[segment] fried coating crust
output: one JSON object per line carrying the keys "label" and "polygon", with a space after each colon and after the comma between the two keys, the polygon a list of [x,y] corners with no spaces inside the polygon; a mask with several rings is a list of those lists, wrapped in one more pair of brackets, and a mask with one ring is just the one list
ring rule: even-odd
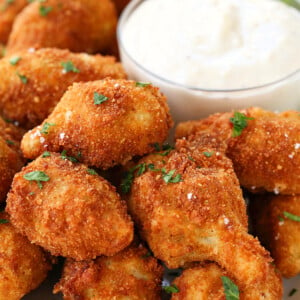
{"label": "fried coating crust", "polygon": [[74,52],[80,52],[93,53],[106,51],[115,40],[115,35],[117,19],[116,11],[113,2],[109,0],[47,0],[45,1],[36,1],[30,4],[19,14],[14,23],[13,28],[7,46],[7,52],[10,54],[16,54],[22,50],[26,50],[30,48],[55,48],[68,49]]}
{"label": "fried coating crust", "polygon": [[253,223],[255,232],[261,241],[271,253],[276,266],[283,276],[288,278],[295,276],[300,273],[300,223],[285,217],[283,212],[288,212],[298,216],[300,216],[300,196],[289,196],[283,195],[277,196],[269,194],[268,195],[252,197],[250,203],[251,213],[253,217]]}
{"label": "fried coating crust", "polygon": [[[83,53],[79,54],[72,53],[67,50],[53,49],[43,49],[33,52],[24,51],[19,54],[20,59],[15,66],[11,64],[11,59],[16,56],[6,57],[0,61],[0,113],[9,119],[17,121],[23,126],[27,128],[31,128],[41,123],[52,111],[69,86],[74,82],[95,80],[107,77],[125,79],[126,75],[120,63],[116,63],[115,58],[109,56],[105,57],[100,55],[91,56]],[[61,63],[71,62],[78,71],[72,71],[66,72]],[[27,79],[26,84],[20,79],[19,75],[24,75]]]}
{"label": "fried coating crust", "polygon": [[[14,227],[9,223],[4,224],[0,224],[0,236],[1,240],[0,247],[0,299],[19,300],[26,294],[40,285],[40,284],[46,277],[48,272],[51,268],[51,264],[50,264],[41,248],[30,243],[27,238],[18,233]],[[0,213],[0,220],[9,220],[9,216],[5,213]]]}
{"label": "fried coating crust", "polygon": [[[159,92],[158,88],[150,86],[138,87],[134,81],[105,79],[106,80],[74,84],[65,94],[51,115],[46,119],[42,125],[35,128],[27,133],[22,140],[22,150],[26,158],[34,158],[46,149],[59,153],[63,148],[71,155],[76,157],[79,151],[81,155],[78,159],[86,164],[106,169],[118,164],[124,164],[134,156],[152,152],[154,142],[162,143],[166,138],[172,123],[165,97]],[[49,129],[49,134],[41,134],[43,126],[47,123],[56,124]],[[97,95],[107,100],[97,106],[94,102]]]}
{"label": "fried coating crust", "polygon": [[80,300],[97,299],[107,300],[114,299],[147,300],[155,300],[160,299],[161,288],[160,287],[164,269],[160,266],[155,258],[147,255],[147,250],[141,246],[137,247],[131,246],[112,257],[100,257],[93,261],[88,261],[76,262],[72,260],[67,260],[64,267],[63,275],[60,281],[54,288],[54,293],[62,292],[64,296],[64,300],[69,300],[82,299]]}
{"label": "fried coating crust", "polygon": [[114,0],[114,2],[116,6],[119,16],[123,10],[127,5],[130,1],[131,0]]}
{"label": "fried coating crust", "polygon": [[[28,165],[19,173],[15,175],[7,201],[7,210],[11,216],[11,221],[21,233],[27,236],[30,241],[43,247],[55,255],[60,255],[78,260],[91,259],[99,255],[113,255],[127,246],[133,240],[133,224],[126,210],[126,203],[120,199],[114,188],[105,180],[99,176],[90,174],[86,166],[79,164],[74,164],[68,160],[64,160],[59,154],[51,153],[50,157],[40,157]],[[25,180],[23,176],[32,171],[42,171],[49,177],[49,181],[41,183],[43,187],[39,188],[37,182]]]}
{"label": "fried coating crust", "polygon": [[[207,263],[207,264],[196,266],[190,269],[184,270],[182,274],[174,280],[173,284],[174,284],[178,287],[179,291],[178,293],[173,293],[171,299],[174,300],[226,300],[223,286],[221,276],[228,276],[227,272],[223,270],[217,265],[213,263]],[[239,299],[243,300],[243,294],[241,294]]]}
{"label": "fried coating crust", "polygon": [[18,128],[13,125],[6,122],[0,117],[0,202],[4,201],[9,190],[14,174],[22,168],[24,161],[19,150],[19,142],[23,134],[23,130]]}
{"label": "fried coating crust", "polygon": [[10,2],[6,0],[0,0],[0,43],[6,44],[13,25],[13,23],[16,17],[20,12],[28,3],[28,1],[24,0],[15,0]]}
{"label": "fried coating crust", "polygon": [[206,119],[198,121],[191,121],[179,124],[176,131],[176,136],[179,137],[187,136],[196,132],[212,132],[216,134],[227,143],[226,155],[233,161],[234,168],[242,186],[246,188],[252,192],[265,190],[271,192],[286,194],[300,194],[300,146],[299,142],[300,130],[300,121],[299,112],[291,111],[278,114],[266,111],[259,108],[250,108],[240,112],[255,120],[248,120],[248,126],[243,130],[241,135],[237,137],[232,137],[232,125],[229,118],[233,117],[233,112],[212,115]]}
{"label": "fried coating crust", "polygon": [[[230,161],[221,152],[213,154],[217,157],[210,156],[211,148],[207,147],[200,160],[200,153],[190,152],[190,154],[173,151],[168,157],[163,157],[153,154],[139,162],[148,166],[146,172],[134,179],[128,202],[129,209],[143,237],[148,243],[155,256],[163,261],[170,268],[184,267],[190,262],[210,260],[215,261],[228,272],[245,292],[245,299],[281,299],[282,291],[281,280],[271,264],[272,260],[267,251],[259,244],[258,240],[247,234],[245,205],[237,179],[234,174]],[[163,167],[165,175],[171,170],[175,170],[174,176],[181,174],[181,181],[176,183],[166,183],[162,171]],[[208,161],[212,158],[219,161],[215,167]]]}

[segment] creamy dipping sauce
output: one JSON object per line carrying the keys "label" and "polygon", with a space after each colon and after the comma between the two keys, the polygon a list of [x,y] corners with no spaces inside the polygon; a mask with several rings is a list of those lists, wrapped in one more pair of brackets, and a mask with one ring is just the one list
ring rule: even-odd
{"label": "creamy dipping sauce", "polygon": [[138,63],[158,76],[179,84],[206,89],[223,90],[245,88],[259,86],[276,81],[300,69],[300,13],[295,9],[275,0],[147,0],[140,4],[131,14],[123,26],[122,31],[122,40],[125,50]]}

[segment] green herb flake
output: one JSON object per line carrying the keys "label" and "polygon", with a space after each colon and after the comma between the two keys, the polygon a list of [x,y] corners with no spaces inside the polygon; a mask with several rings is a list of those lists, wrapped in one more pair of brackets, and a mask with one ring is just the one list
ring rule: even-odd
{"label": "green herb flake", "polygon": [[286,4],[299,10],[300,10],[300,2],[296,0],[279,0],[282,2]]}
{"label": "green herb flake", "polygon": [[39,10],[39,12],[41,16],[45,17],[54,9],[50,6],[48,6],[40,5]]}
{"label": "green herb flake", "polygon": [[285,217],[291,220],[295,221],[300,222],[300,216],[295,215],[291,213],[284,211],[283,213]]}
{"label": "green herb flake", "polygon": [[71,72],[76,73],[80,73],[79,69],[75,67],[72,61],[65,61],[67,62],[62,62],[61,64],[63,68],[63,71],[66,73]]}
{"label": "green herb flake", "polygon": [[169,286],[164,286],[162,287],[165,292],[169,294],[173,293],[177,293],[179,292],[179,288],[174,284],[173,284]]}
{"label": "green herb flake", "polygon": [[139,164],[133,167],[126,172],[125,173],[124,175],[120,186],[123,193],[126,194],[130,192],[132,184],[134,179],[134,174],[136,170],[137,172],[137,176],[139,176],[143,174],[146,170],[146,164],[144,163],[140,164]]}
{"label": "green herb flake", "polygon": [[28,82],[28,78],[24,75],[23,75],[18,72],[16,73],[17,75],[20,79],[23,84],[27,84]]}
{"label": "green herb flake", "polygon": [[4,224],[9,223],[9,220],[5,219],[0,219],[0,224]]}
{"label": "green herb flake", "polygon": [[278,216],[278,220],[281,222],[284,222],[284,218],[282,216]]}
{"label": "green herb flake", "polygon": [[150,85],[151,85],[151,83],[145,82],[136,82],[136,87],[146,87]]}
{"label": "green herb flake", "polygon": [[203,152],[204,155],[209,158],[210,157],[214,155],[214,154],[213,150],[212,152],[208,152],[207,151]]}
{"label": "green herb flake", "polygon": [[46,151],[42,154],[42,158],[50,157],[51,156],[50,152]]}
{"label": "green herb flake", "polygon": [[183,181],[181,180],[181,176],[182,175],[178,174],[175,176],[173,176],[176,171],[175,169],[172,170],[167,173],[163,167],[162,169],[163,177],[162,175],[163,180],[167,183],[177,183]]}
{"label": "green herb flake", "polygon": [[21,59],[21,57],[19,56],[13,56],[15,57],[11,57],[9,61],[11,65],[15,66]]}
{"label": "green herb flake", "polygon": [[234,112],[234,117],[232,118],[230,118],[230,122],[233,124],[232,137],[236,137],[240,136],[242,132],[248,125],[248,120],[254,120],[254,118],[247,117],[245,114],[238,112]]}
{"label": "green herb flake", "polygon": [[172,150],[175,148],[173,147],[172,146],[168,144],[162,145],[162,147],[160,147],[158,143],[156,143],[152,145],[155,149],[157,151],[164,151],[162,152],[152,153],[154,154],[162,156],[167,156],[171,151]]}
{"label": "green herb flake", "polygon": [[32,196],[36,194],[34,192],[30,192],[29,195],[30,196]]}
{"label": "green herb flake", "polygon": [[108,97],[105,96],[96,92],[94,92],[94,104],[97,105],[101,104],[109,99],[108,98]]}
{"label": "green herb flake", "polygon": [[9,145],[15,145],[15,143],[14,142],[10,140],[6,140],[6,143]]}
{"label": "green herb flake", "polygon": [[39,188],[42,189],[43,186],[42,186],[41,182],[46,182],[50,180],[50,177],[48,175],[41,171],[33,171],[24,175],[23,178],[29,181],[36,181]]}
{"label": "green herb flake", "polygon": [[289,292],[288,296],[291,297],[298,291],[296,288],[294,288]]}
{"label": "green herb flake", "polygon": [[55,126],[56,125],[55,123],[51,123],[45,122],[40,132],[43,134],[47,134],[50,132],[48,131],[51,126]]}
{"label": "green herb flake", "polygon": [[194,162],[195,161],[193,157],[192,156],[188,156],[188,158],[189,160]]}
{"label": "green herb flake", "polygon": [[88,168],[87,170],[87,174],[88,173],[91,175],[98,175],[98,174],[94,169]]}
{"label": "green herb flake", "polygon": [[225,276],[221,276],[221,278],[223,285],[225,293],[226,299],[227,300],[235,300],[239,299],[239,290],[237,286],[237,285],[234,284],[229,278]]}
{"label": "green herb flake", "polygon": [[78,161],[75,157],[69,156],[67,154],[67,150],[63,150],[61,154],[61,158],[65,160],[68,160],[74,163],[78,162]]}

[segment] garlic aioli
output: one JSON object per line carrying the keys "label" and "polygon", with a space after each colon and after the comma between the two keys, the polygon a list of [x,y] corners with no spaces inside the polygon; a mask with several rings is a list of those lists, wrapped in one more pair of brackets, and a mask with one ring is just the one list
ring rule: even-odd
{"label": "garlic aioli", "polygon": [[300,69],[300,13],[295,9],[275,0],[146,0],[135,9],[126,22],[122,30],[122,42],[126,51],[134,60],[145,68],[161,77],[177,83],[198,88],[219,90],[226,89],[239,89],[264,85],[281,79]]}

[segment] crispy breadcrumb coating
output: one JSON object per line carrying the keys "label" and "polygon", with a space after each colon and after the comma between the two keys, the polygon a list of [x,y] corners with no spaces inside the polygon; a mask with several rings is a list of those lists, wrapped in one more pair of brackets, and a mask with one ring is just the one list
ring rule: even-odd
{"label": "crispy breadcrumb coating", "polygon": [[299,112],[292,111],[281,113],[274,113],[263,110],[259,108],[250,108],[241,112],[254,120],[248,120],[248,126],[242,130],[241,136],[236,137],[232,137],[232,124],[229,119],[233,117],[233,112],[212,115],[206,119],[198,121],[191,121],[179,124],[176,131],[176,136],[179,137],[187,136],[196,132],[212,132],[216,134],[227,143],[226,155],[233,161],[234,168],[242,186],[253,192],[258,191],[265,190],[270,192],[286,194],[300,194],[300,121]]}
{"label": "crispy breadcrumb coating", "polygon": [[30,48],[55,48],[68,49],[74,52],[80,52],[93,53],[106,51],[115,40],[115,35],[117,19],[117,14],[113,2],[109,0],[47,0],[45,1],[35,1],[27,6],[18,16],[15,21],[13,27],[7,46],[7,52],[10,54],[16,54],[22,50],[26,50]]}
{"label": "crispy breadcrumb coating", "polygon": [[[271,264],[272,260],[268,252],[259,244],[258,240],[247,233],[246,224],[246,212],[245,205],[238,182],[229,159],[215,149],[212,154],[212,146],[204,146],[198,154],[192,143],[190,153],[174,151],[167,156],[162,156],[153,154],[141,160],[140,164],[145,164],[145,172],[134,179],[128,201],[129,210],[139,229],[143,238],[147,241],[155,256],[160,259],[170,268],[175,268],[186,265],[191,262],[210,260],[216,262],[225,269],[236,281],[239,286],[248,293],[247,299],[281,299],[282,291],[281,279]],[[214,162],[208,162],[212,159],[218,161],[214,167]]]}
{"label": "crispy breadcrumb coating", "polygon": [[17,121],[23,126],[27,128],[31,128],[41,123],[52,111],[69,86],[76,82],[80,82],[106,78],[107,77],[124,79],[126,75],[120,63],[116,63],[115,58],[109,56],[105,57],[100,55],[93,56],[82,53],[78,54],[72,53],[67,50],[53,49],[43,49],[32,52],[24,51],[17,56],[6,57],[0,61],[0,113],[7,118]]}
{"label": "crispy breadcrumb coating", "polygon": [[262,196],[258,196],[251,198],[250,205],[255,232],[261,241],[270,251],[276,266],[283,276],[288,278],[295,276],[300,273],[300,222],[295,221],[288,218],[283,214],[286,212],[300,217],[300,195],[292,196],[280,195],[278,196],[269,194]]}
{"label": "crispy breadcrumb coating", "polygon": [[0,117],[0,202],[4,201],[8,192],[14,175],[23,167],[24,161],[19,150],[19,142],[23,134],[23,130],[16,127],[12,124],[6,122]]}
{"label": "crispy breadcrumb coating", "polygon": [[79,299],[83,300],[96,299],[106,300],[117,299],[146,300],[155,300],[160,299],[160,294],[161,290],[160,286],[163,274],[163,269],[154,257],[149,256],[147,250],[141,246],[135,247],[130,246],[126,249],[111,257],[100,257],[95,260],[76,262],[72,260],[67,260],[64,267],[63,275],[60,281],[54,288],[54,293],[62,292],[65,300],[72,300]]}
{"label": "crispy breadcrumb coating", "polygon": [[[137,86],[134,81],[105,79],[107,80],[73,84],[65,94],[51,115],[46,119],[42,125],[35,128],[27,133],[22,140],[22,150],[26,158],[35,158],[45,150],[60,152],[63,148],[71,155],[76,157],[79,151],[81,155],[78,159],[86,164],[106,169],[118,164],[124,164],[134,156],[152,152],[154,142],[162,143],[166,138],[172,123],[165,97],[160,93],[158,89],[150,85],[145,87]],[[46,124],[54,124],[47,134],[43,134],[43,129]]]}
{"label": "crispy breadcrumb coating", "polygon": [[[126,210],[126,203],[120,199],[114,188],[105,180],[83,165],[69,161],[70,157],[52,153],[48,156],[38,158],[27,166],[19,173],[15,175],[11,190],[7,199],[7,210],[10,214],[13,225],[33,243],[37,244],[54,254],[81,260],[94,258],[99,255],[113,255],[127,246],[133,240],[133,224]],[[36,171],[43,172],[44,181],[32,180],[25,179],[24,176]]]}
{"label": "crispy breadcrumb coating", "polygon": [[5,0],[0,0],[0,43],[6,44],[13,25],[13,23],[16,17],[24,7],[28,4],[28,0],[15,0],[11,1]]}
{"label": "crispy breadcrumb coating", "polygon": [[[184,270],[182,274],[173,281],[173,284],[179,289],[178,293],[173,293],[171,299],[174,300],[226,300],[225,296],[224,289],[221,278],[223,276],[229,277],[228,276],[227,272],[223,270],[217,265],[213,263],[208,263],[203,265],[195,266],[192,268]],[[241,292],[239,300],[244,300],[243,295]]]}
{"label": "crispy breadcrumb coating", "polygon": [[[9,222],[9,216],[5,213],[0,213],[1,224],[0,225],[0,237],[1,241],[0,246],[0,299],[18,300],[22,298],[23,296],[39,286],[42,281],[46,278],[47,272],[51,269],[51,265],[45,255],[41,248],[30,243],[27,238],[18,233],[14,227]],[[9,223],[3,223],[7,221]]]}

